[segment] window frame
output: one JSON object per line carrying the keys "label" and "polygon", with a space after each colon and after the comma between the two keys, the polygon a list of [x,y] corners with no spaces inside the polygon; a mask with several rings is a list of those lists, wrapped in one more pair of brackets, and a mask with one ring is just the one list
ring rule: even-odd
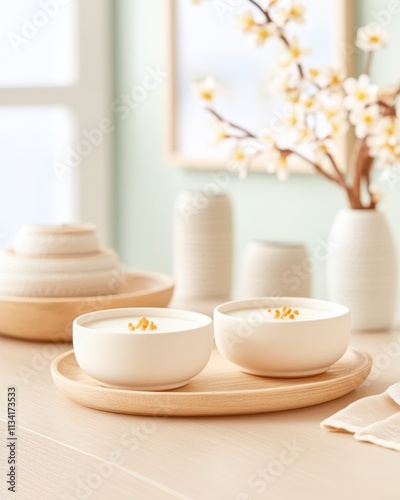
{"label": "window frame", "polygon": [[[226,170],[228,161],[211,158],[199,158],[195,154],[189,155],[181,151],[178,145],[178,119],[179,93],[177,88],[179,60],[176,49],[179,39],[177,25],[178,0],[171,0],[166,5],[166,55],[170,77],[168,83],[166,111],[167,121],[166,135],[164,143],[164,155],[167,165],[174,168],[181,168],[199,170]],[[354,47],[354,30],[356,9],[354,3],[347,0],[335,0],[335,16],[333,30],[336,48],[335,63],[340,63],[346,71],[349,76],[354,75],[355,66]],[[346,171],[354,141],[353,135],[349,133],[338,140],[339,156],[342,170]],[[305,162],[297,158],[290,158],[289,166],[291,173],[306,174],[316,174],[314,170]],[[258,172],[265,172],[265,161],[256,158],[251,163],[251,171]],[[236,3],[225,2],[227,9],[235,7]]]}
{"label": "window frame", "polygon": [[[112,0],[77,0],[75,4],[77,29],[74,44],[77,77],[71,84],[59,86],[9,87],[0,87],[0,108],[6,106],[41,106],[62,105],[73,115],[72,146],[82,140],[82,132],[93,130],[104,120],[109,120],[111,124],[109,129],[113,128],[111,104],[112,104]],[[98,146],[94,145],[92,152],[82,159],[81,163],[75,167],[76,173],[71,184],[70,201],[71,222],[91,222],[96,224],[101,241],[109,245],[112,241],[112,153],[113,133],[105,133],[102,140]]]}

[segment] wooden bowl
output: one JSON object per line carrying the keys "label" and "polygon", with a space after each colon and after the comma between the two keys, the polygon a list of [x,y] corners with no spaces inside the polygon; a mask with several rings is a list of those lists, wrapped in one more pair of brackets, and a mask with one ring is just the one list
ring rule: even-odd
{"label": "wooden bowl", "polygon": [[0,333],[7,336],[33,341],[71,342],[72,338],[72,323],[75,318],[83,314],[104,309],[135,307],[166,307],[171,299],[174,284],[171,277],[158,273],[130,270],[127,274],[127,279],[119,293],[103,296],[56,298],[47,298],[0,296]]}

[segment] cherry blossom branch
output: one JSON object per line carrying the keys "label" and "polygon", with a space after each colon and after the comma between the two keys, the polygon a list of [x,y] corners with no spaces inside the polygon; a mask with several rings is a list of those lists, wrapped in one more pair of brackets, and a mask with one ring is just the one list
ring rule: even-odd
{"label": "cherry blossom branch", "polygon": [[[281,39],[290,51],[290,44],[285,35],[280,31],[279,35]],[[300,76],[303,81],[304,78],[304,71],[301,64],[298,62],[296,62],[296,65],[298,69],[299,73]]]}
{"label": "cherry blossom branch", "polygon": [[327,179],[343,187],[342,185],[337,178],[331,175],[327,172],[319,165],[308,158],[301,153],[297,151],[289,149],[280,150],[283,155],[294,155],[301,159],[307,163],[315,169],[316,171]]}
{"label": "cherry blossom branch", "polygon": [[[263,9],[261,5],[260,5],[254,0],[248,0],[248,2],[255,6],[258,10],[262,12],[266,19],[265,25],[269,23],[273,23],[273,21],[269,12],[268,9]],[[288,40],[284,34],[283,33],[281,28],[279,28],[279,37],[290,51],[290,44]],[[300,77],[303,79],[304,77],[304,71],[301,64],[297,61],[296,65],[298,69]]]}
{"label": "cherry blossom branch", "polygon": [[245,134],[242,138],[252,138],[257,139],[256,135],[241,126],[238,125],[232,122],[226,120],[218,113],[213,109],[209,107],[206,107],[207,112],[208,111],[221,122],[225,123],[229,126],[238,130],[244,133]]}
{"label": "cherry blossom branch", "polygon": [[263,9],[261,5],[260,5],[254,0],[247,0],[252,4],[259,10],[263,13],[266,18],[267,22],[271,22],[272,20],[270,16],[268,11]]}
{"label": "cherry blossom branch", "polygon": [[370,50],[367,54],[366,65],[365,63],[364,73],[368,75],[370,74],[372,65],[373,56],[373,52],[371,51]]}
{"label": "cherry blossom branch", "polygon": [[[366,138],[357,140],[353,149],[349,173],[341,171],[336,160],[333,155],[325,150],[325,155],[330,164],[317,160],[313,161],[294,149],[288,148],[280,149],[274,141],[273,148],[284,159],[290,155],[294,155],[309,165],[319,174],[344,189],[353,209],[366,209],[375,208],[377,201],[370,183],[370,175],[374,160],[370,153]],[[303,51],[294,38],[292,40],[286,30],[287,23],[291,19],[289,14],[283,24],[274,22],[274,12],[270,4],[264,8],[260,0],[247,0],[263,16],[263,20],[254,20],[253,15],[248,19],[244,29],[247,33],[250,27],[260,32],[260,44],[268,38],[269,24],[273,24],[274,31],[283,44],[290,53],[290,63],[297,69],[300,82],[305,82],[305,67],[301,64]],[[258,141],[258,136],[247,129],[233,122],[227,121],[216,111],[210,107],[205,108],[218,120],[232,129],[232,133],[223,134],[223,138],[233,138],[238,141],[250,138]],[[396,116],[395,102],[400,94],[400,84],[397,89],[391,90],[384,96],[374,101],[380,106],[380,117]],[[372,68],[373,52],[379,44],[383,46],[384,36],[381,41],[367,38],[363,41],[358,32],[356,45],[367,53],[365,62],[364,73],[368,76]],[[329,88],[330,84],[320,86],[317,82],[311,80],[310,84],[319,91]],[[345,86],[341,85],[342,94],[352,95],[352,92],[344,92]],[[370,197],[369,201],[364,200],[365,188]],[[343,83],[341,77],[337,78],[332,84]],[[300,83],[293,89],[300,94]],[[357,99],[362,103],[362,98],[354,94],[353,99]],[[299,15],[303,15],[292,11],[292,19]],[[311,127],[305,123],[308,137]],[[315,94],[312,92],[308,94],[311,99]],[[360,95],[363,91],[363,83],[360,88]],[[368,34],[364,29],[364,36]],[[293,90],[287,87],[287,91]],[[316,134],[314,123],[314,134]],[[265,31],[264,35],[261,30]]]}
{"label": "cherry blossom branch", "polygon": [[332,165],[338,177],[339,183],[343,186],[341,187],[347,188],[347,187],[344,174],[341,172],[335,160],[331,154],[332,153],[327,152],[326,154]]}
{"label": "cherry blossom branch", "polygon": [[353,166],[352,164],[353,174],[352,190],[354,198],[352,204],[352,208],[365,208],[362,203],[361,198],[361,183],[364,173],[366,169],[371,167],[373,160],[374,159],[369,156],[369,152],[367,144],[366,139],[359,139],[356,143],[354,147],[353,154]]}
{"label": "cherry blossom branch", "polygon": [[[305,156],[297,151],[288,148],[282,149],[277,148],[283,156],[287,156],[292,155],[296,156],[304,161],[314,168],[320,175],[346,189],[347,190],[343,175],[338,168],[334,159],[331,156],[331,162],[333,162],[334,167],[338,174],[338,177],[333,176],[326,172],[322,167]],[[257,136],[245,128],[234,123],[226,120],[220,114],[210,107],[206,107],[207,111],[208,111],[221,122],[226,124],[231,127],[241,131],[246,135],[238,139],[250,138],[257,139]],[[238,138],[237,136],[228,136],[231,137]]]}

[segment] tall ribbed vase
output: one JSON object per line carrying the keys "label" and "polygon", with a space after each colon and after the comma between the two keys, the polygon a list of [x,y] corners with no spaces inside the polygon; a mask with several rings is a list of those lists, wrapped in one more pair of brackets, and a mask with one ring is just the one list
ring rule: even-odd
{"label": "tall ribbed vase", "polygon": [[[209,196],[199,191],[184,191],[177,198],[174,211],[174,242],[173,261],[175,285],[175,290],[173,302],[174,306],[189,308],[210,314],[214,306],[222,302],[230,299],[232,278],[232,213],[230,199],[225,195]],[[209,306],[202,307],[202,303]]]}
{"label": "tall ribbed vase", "polygon": [[360,210],[349,209],[340,211],[334,222],[329,239],[330,256],[328,261],[327,274],[328,295],[330,300],[344,304],[350,308],[352,319],[352,328],[362,330],[385,330],[391,326],[395,310],[397,277],[396,251],[392,235],[385,216],[377,210]]}

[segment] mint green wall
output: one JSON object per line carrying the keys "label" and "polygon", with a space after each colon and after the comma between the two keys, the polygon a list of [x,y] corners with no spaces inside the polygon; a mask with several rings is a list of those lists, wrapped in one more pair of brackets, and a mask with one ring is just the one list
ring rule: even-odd
{"label": "mint green wall", "polygon": [[[165,83],[149,94],[146,99],[137,106],[126,119],[118,121],[116,138],[115,173],[115,242],[124,262],[132,267],[171,273],[172,251],[172,216],[174,199],[182,189],[201,189],[210,179],[210,171],[192,171],[170,167],[165,164],[162,150],[164,115]],[[233,201],[235,222],[235,271],[236,277],[244,247],[251,238],[305,242],[311,256],[320,239],[326,240],[332,222],[338,210],[347,205],[344,196],[338,188],[315,175],[293,175],[283,184],[268,174],[250,174],[246,180],[233,179],[227,190]],[[146,66],[165,66],[165,20],[161,14],[165,0],[116,0],[115,5],[115,58],[116,70],[115,97],[120,98],[143,79]],[[381,81],[390,78],[394,81],[400,77],[399,59],[400,47],[400,13],[390,20],[389,30],[395,35],[394,46],[380,53],[382,60],[374,66],[374,73]],[[388,191],[380,208],[388,214],[400,249],[400,191],[395,192]],[[389,1],[358,1],[358,22],[366,23],[373,14],[386,7]],[[313,290],[315,296],[325,297],[324,263],[318,263],[315,273]]]}

